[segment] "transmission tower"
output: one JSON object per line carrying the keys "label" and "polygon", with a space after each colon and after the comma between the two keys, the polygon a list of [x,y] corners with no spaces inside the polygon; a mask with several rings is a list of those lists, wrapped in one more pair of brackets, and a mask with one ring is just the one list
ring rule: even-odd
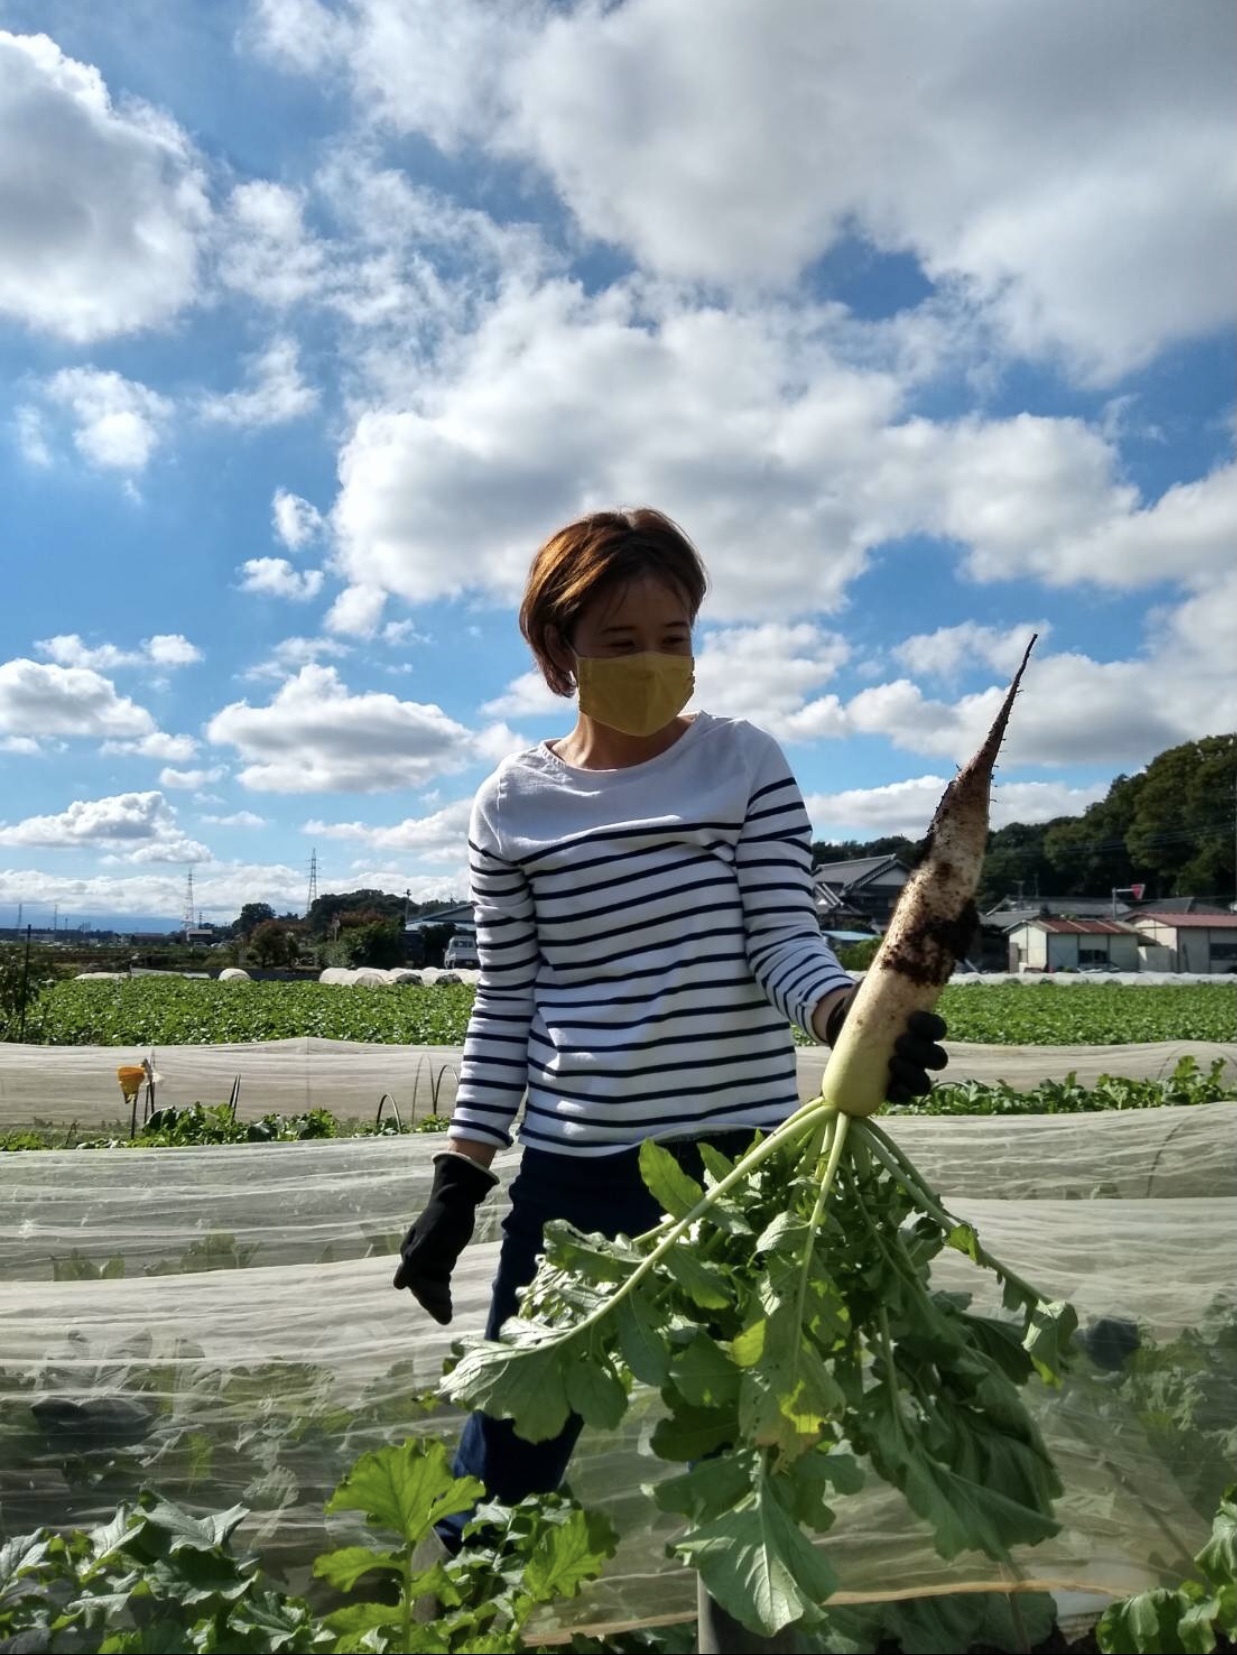
{"label": "transmission tower", "polygon": [[308,891],[306,909],[307,918],[318,896],[317,860],[315,848],[312,852],[309,872]]}
{"label": "transmission tower", "polygon": [[187,879],[184,910],[184,927],[186,940],[195,923],[195,905],[193,883],[193,870],[191,864],[187,874]]}

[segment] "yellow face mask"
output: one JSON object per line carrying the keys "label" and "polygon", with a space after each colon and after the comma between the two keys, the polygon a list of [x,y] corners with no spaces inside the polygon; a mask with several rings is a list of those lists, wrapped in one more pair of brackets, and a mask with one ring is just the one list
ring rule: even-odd
{"label": "yellow face mask", "polygon": [[595,658],[576,656],[576,669],[580,712],[611,728],[636,737],[650,736],[665,727],[681,712],[694,691],[694,662],[691,656],[653,652],[642,652],[618,656]]}

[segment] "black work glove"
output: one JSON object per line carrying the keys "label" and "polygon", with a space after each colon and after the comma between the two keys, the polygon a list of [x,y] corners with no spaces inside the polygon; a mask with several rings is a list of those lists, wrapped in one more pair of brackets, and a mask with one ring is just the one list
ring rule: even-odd
{"label": "black work glove", "polygon": [[400,1248],[401,1260],[392,1282],[397,1289],[407,1288],[430,1315],[443,1326],[451,1322],[453,1313],[450,1289],[450,1274],[474,1232],[476,1207],[499,1181],[494,1173],[460,1152],[446,1151],[434,1156],[435,1174],[428,1204],[409,1229]]}
{"label": "black work glove", "polygon": [[944,1070],[948,1060],[947,1055],[940,1043],[947,1031],[945,1020],[934,1012],[914,1011],[908,1017],[905,1031],[897,1037],[890,1061],[890,1082],[887,1094],[888,1101],[898,1106],[930,1093],[932,1084],[928,1071]]}
{"label": "black work glove", "polygon": [[[948,1061],[946,1051],[937,1043],[945,1037],[947,1026],[943,1018],[933,1012],[915,1011],[909,1015],[904,1032],[897,1037],[890,1061],[890,1077],[886,1100],[895,1105],[907,1104],[917,1097],[927,1095],[931,1090],[931,1081],[927,1071],[944,1069]],[[826,1034],[828,1045],[835,1046],[855,995],[851,994],[830,1013]]]}

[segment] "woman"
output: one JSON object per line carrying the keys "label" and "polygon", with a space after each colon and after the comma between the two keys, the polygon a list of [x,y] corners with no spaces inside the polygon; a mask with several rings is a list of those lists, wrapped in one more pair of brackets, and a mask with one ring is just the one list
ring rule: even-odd
{"label": "woman", "polygon": [[[441,1324],[451,1321],[450,1274],[473,1232],[475,1208],[498,1180],[489,1168],[528,1092],[518,1136],[525,1148],[512,1193],[486,1333],[495,1338],[535,1271],[544,1224],[554,1217],[609,1236],[648,1230],[661,1214],[638,1175],[638,1144],[648,1136],[664,1142],[695,1172],[703,1136],[734,1156],[798,1107],[792,1021],[826,1044],[835,1039],[855,987],[821,936],[812,897],[810,829],[802,798],[776,741],[745,721],[682,713],[693,692],[692,630],[707,586],[704,567],[685,535],[660,512],[645,510],[590,515],[554,534],[534,558],[520,614],[521,629],[551,690],[565,696],[578,689],[578,719],[570,734],[507,758],[477,792],[470,827],[470,862],[481,968],[449,1137],[426,1209],[407,1234],[396,1277]],[[578,1433],[578,1420],[551,1442],[528,1444],[505,1422],[474,1413],[463,1432],[454,1467],[506,1502],[559,1486]],[[922,1015],[900,1039],[889,1096],[899,1101],[929,1089],[926,1069],[944,1067],[941,1019]],[[458,1548],[463,1515],[438,1529],[450,1549]]]}

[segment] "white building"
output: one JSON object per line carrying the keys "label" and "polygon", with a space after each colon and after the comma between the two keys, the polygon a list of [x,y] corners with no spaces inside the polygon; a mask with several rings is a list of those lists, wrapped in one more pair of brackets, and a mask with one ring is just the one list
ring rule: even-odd
{"label": "white building", "polygon": [[1210,974],[1237,972],[1237,913],[1139,912],[1132,921],[1141,935],[1144,968]]}
{"label": "white building", "polygon": [[1038,917],[1008,928],[1009,971],[1050,972],[1064,970],[1098,969],[1136,973],[1140,968],[1140,934],[1130,925],[1108,919],[1076,919],[1053,917]]}

